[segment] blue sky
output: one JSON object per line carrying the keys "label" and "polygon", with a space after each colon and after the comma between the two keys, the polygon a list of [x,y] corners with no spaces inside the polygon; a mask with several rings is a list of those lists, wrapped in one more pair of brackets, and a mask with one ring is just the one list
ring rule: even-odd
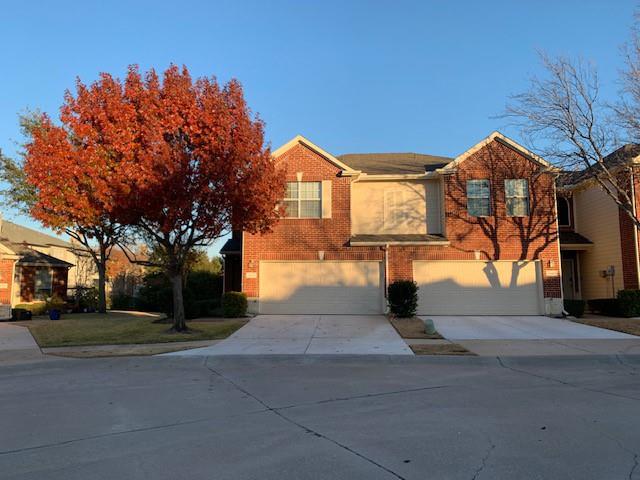
{"label": "blue sky", "polygon": [[[90,83],[101,70],[123,76],[129,63],[163,70],[169,63],[186,64],[194,76],[216,75],[222,82],[234,77],[242,81],[249,104],[267,123],[267,137],[275,148],[300,133],[334,154],[353,152],[411,151],[456,156],[497,128],[518,141],[518,132],[505,126],[505,121],[494,117],[502,112],[508,96],[526,89],[527,78],[540,70],[536,51],[586,57],[598,65],[605,98],[613,96],[617,91],[616,77],[622,63],[618,50],[628,37],[637,3],[625,0],[501,1],[189,1],[91,1],[17,2],[4,3],[0,36],[0,51],[5,69],[0,81],[0,150],[14,156],[21,140],[17,115],[26,109],[39,109],[56,116],[65,89],[73,87],[76,76]],[[32,226],[37,224],[1,207],[4,217]]]}

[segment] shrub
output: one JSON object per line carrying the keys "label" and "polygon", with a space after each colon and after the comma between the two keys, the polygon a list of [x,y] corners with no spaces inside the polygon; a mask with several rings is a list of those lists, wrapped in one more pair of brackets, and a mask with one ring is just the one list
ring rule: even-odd
{"label": "shrub", "polygon": [[588,304],[589,308],[592,312],[597,313],[604,315],[616,316],[620,316],[620,310],[619,302],[617,298],[602,298],[600,299],[594,299],[588,300]]}
{"label": "shrub", "polygon": [[81,311],[87,311],[89,312],[96,311],[98,307],[98,298],[99,296],[98,289],[94,287],[87,288],[79,289],[76,293],[76,303]]}
{"label": "shrub", "polygon": [[[212,316],[216,316],[217,310],[220,306],[220,302],[214,299],[212,300],[195,300],[190,303],[193,316],[187,318],[195,318]],[[187,308],[187,304],[185,304],[185,308]]]}
{"label": "shrub", "polygon": [[111,299],[111,308],[115,310],[132,310],[136,309],[136,305],[135,298],[129,295],[122,293],[114,294]]}
{"label": "shrub", "polygon": [[247,308],[248,306],[246,294],[241,292],[225,292],[222,296],[222,302],[223,316],[229,318],[242,317],[246,315]]}
{"label": "shrub", "polygon": [[640,290],[620,290],[617,295],[619,314],[625,317],[631,317],[640,316]]}
{"label": "shrub", "polygon": [[388,288],[388,301],[390,312],[399,317],[410,317],[415,315],[417,309],[418,295],[417,296],[418,286],[414,281],[404,280],[400,280],[390,284]]}
{"label": "shrub", "polygon": [[585,310],[586,302],[583,300],[574,300],[564,299],[564,310],[570,315],[579,318],[583,316]]}
{"label": "shrub", "polygon": [[57,295],[53,295],[52,297],[48,298],[45,305],[45,309],[49,312],[53,310],[64,311],[65,309],[66,303],[61,297]]}
{"label": "shrub", "polygon": [[45,302],[39,301],[41,302],[36,302],[28,304],[20,304],[15,306],[15,309],[20,310],[26,310],[31,312],[31,314],[35,316],[39,315],[43,315],[47,312],[47,307]]}

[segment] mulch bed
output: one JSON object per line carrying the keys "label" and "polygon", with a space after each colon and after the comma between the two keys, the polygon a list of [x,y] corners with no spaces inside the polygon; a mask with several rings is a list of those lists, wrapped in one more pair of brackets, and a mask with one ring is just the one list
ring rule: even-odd
{"label": "mulch bed", "polygon": [[393,317],[389,317],[389,321],[403,339],[444,339],[438,332],[432,335],[425,334],[424,321],[417,317],[403,318]]}
{"label": "mulch bed", "polygon": [[415,355],[444,355],[467,356],[475,356],[475,354],[469,351],[460,345],[453,343],[449,343],[445,344],[423,344],[409,345]]}

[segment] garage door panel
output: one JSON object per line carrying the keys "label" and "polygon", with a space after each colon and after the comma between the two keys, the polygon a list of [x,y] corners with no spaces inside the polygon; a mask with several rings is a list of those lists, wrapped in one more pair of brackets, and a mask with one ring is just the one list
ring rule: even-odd
{"label": "garage door panel", "polygon": [[321,261],[317,262],[260,262],[260,312],[272,314],[357,314],[382,313],[381,271],[379,262],[360,262]]}
{"label": "garage door panel", "polygon": [[490,262],[478,261],[415,261],[414,266],[414,278],[419,287],[419,305],[418,310],[419,314],[444,315],[536,315],[541,313],[540,296],[539,268],[536,261],[519,262],[501,261]]}

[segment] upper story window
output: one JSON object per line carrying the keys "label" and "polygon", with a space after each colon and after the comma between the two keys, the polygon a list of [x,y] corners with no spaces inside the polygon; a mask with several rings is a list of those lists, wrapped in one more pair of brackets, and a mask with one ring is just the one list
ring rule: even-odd
{"label": "upper story window", "polygon": [[524,217],[529,215],[529,194],[528,181],[525,179],[507,179],[505,182],[506,216]]}
{"label": "upper story window", "polygon": [[482,179],[478,180],[468,180],[466,185],[467,189],[467,210],[469,215],[478,217],[489,216],[491,215],[490,193],[490,181],[487,179]]}
{"label": "upper story window", "polygon": [[322,214],[321,195],[321,182],[287,182],[285,196],[283,204],[286,212],[285,217],[290,218],[321,218]]}
{"label": "upper story window", "polygon": [[571,225],[570,212],[570,207],[568,199],[563,197],[557,197],[557,208],[558,220],[559,226],[567,227]]}

